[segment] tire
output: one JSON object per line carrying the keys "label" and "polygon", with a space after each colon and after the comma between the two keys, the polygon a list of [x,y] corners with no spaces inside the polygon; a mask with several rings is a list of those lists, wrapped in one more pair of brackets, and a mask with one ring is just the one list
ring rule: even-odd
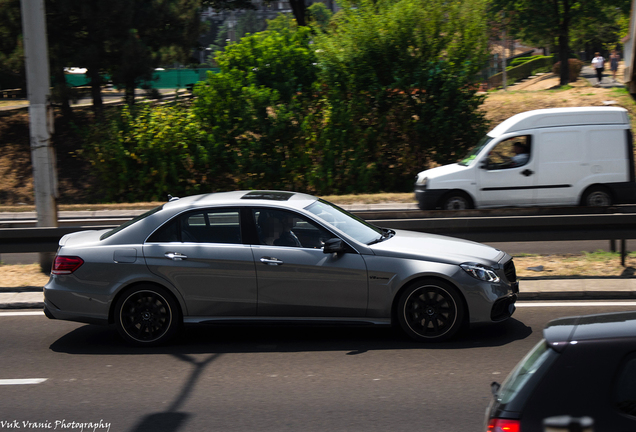
{"label": "tire", "polygon": [[452,338],[463,325],[465,314],[464,304],[457,290],[449,284],[435,280],[424,280],[413,283],[403,291],[399,300],[397,312],[399,322],[403,330],[408,336],[417,341],[434,342],[444,341]]}
{"label": "tire", "polygon": [[469,196],[462,192],[458,191],[459,192],[452,192],[445,196],[444,197],[441,202],[441,208],[444,210],[461,210],[472,209],[473,205],[472,201]]}
{"label": "tire", "polygon": [[590,188],[584,193],[582,201],[582,205],[590,207],[608,207],[612,205],[612,197],[608,189],[604,187],[600,186],[596,186]]}
{"label": "tire", "polygon": [[168,291],[160,287],[152,285],[140,285],[131,288],[123,293],[116,303],[115,308],[115,324],[120,335],[129,343],[140,346],[152,346],[162,344],[171,338],[176,332],[181,321],[181,314],[177,303]]}

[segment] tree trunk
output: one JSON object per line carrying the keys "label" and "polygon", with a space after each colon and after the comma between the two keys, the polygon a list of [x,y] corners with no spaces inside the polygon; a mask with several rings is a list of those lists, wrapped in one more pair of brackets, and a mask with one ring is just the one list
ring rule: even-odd
{"label": "tree trunk", "polygon": [[295,18],[297,22],[297,25],[302,26],[306,26],[305,14],[306,12],[305,0],[289,0],[289,3],[292,9]]}
{"label": "tree trunk", "polygon": [[88,73],[90,80],[91,90],[91,94],[93,102],[93,110],[96,116],[100,117],[103,113],[103,101],[101,93],[101,76],[98,68],[89,68]]}
{"label": "tree trunk", "polygon": [[63,67],[53,67],[52,70],[54,80],[52,97],[54,102],[58,103],[61,109],[62,114],[65,120],[70,121],[73,117],[73,112],[70,104],[71,94],[71,89],[67,86]]}
{"label": "tree trunk", "polygon": [[125,89],[125,100],[126,104],[131,106],[135,104],[135,85],[136,84],[132,83],[133,84],[127,83]]}
{"label": "tree trunk", "polygon": [[559,59],[561,64],[560,71],[560,86],[568,85],[570,81],[569,74],[569,34],[570,6],[568,0],[563,0],[563,9],[561,22],[559,26],[559,35],[558,39],[559,47]]}

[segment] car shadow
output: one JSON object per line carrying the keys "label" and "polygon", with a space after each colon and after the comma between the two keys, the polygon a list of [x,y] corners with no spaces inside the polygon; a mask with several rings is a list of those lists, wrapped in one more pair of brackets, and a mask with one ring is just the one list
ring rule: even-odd
{"label": "car shadow", "polygon": [[478,347],[493,347],[505,345],[517,340],[525,339],[532,333],[532,329],[516,319],[512,318],[501,323],[472,326],[449,341],[437,343],[420,343],[411,340],[398,329],[389,327],[343,327],[285,326],[199,325],[185,326],[176,337],[163,346],[153,347],[137,347],[126,344],[119,336],[113,327],[90,325],[84,325],[64,335],[50,345],[52,351],[62,353],[88,355],[184,354],[276,352],[345,351],[347,355],[354,355],[372,351],[384,350],[441,349],[468,349]]}

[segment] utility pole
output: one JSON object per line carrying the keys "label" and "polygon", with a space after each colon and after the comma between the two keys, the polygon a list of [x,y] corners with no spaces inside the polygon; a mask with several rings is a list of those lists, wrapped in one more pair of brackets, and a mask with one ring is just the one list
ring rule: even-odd
{"label": "utility pole", "polygon": [[[50,137],[53,131],[53,113],[50,104],[50,78],[44,0],[21,0],[21,8],[27,80],[27,87],[29,103],[30,143],[33,172],[33,179],[38,227],[57,227],[57,177],[54,151],[50,144]],[[54,253],[44,252],[40,254],[40,265],[43,272],[50,273]]]}

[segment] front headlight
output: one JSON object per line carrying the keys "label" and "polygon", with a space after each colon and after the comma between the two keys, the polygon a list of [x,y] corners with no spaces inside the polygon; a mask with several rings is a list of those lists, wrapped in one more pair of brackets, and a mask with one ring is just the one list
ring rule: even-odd
{"label": "front headlight", "polygon": [[500,280],[494,269],[480,264],[472,263],[464,263],[459,266],[470,275],[475,278],[480,280],[489,282],[498,283]]}
{"label": "front headlight", "polygon": [[418,175],[416,179],[416,185],[426,187],[427,181],[427,177],[423,176],[418,174]]}

